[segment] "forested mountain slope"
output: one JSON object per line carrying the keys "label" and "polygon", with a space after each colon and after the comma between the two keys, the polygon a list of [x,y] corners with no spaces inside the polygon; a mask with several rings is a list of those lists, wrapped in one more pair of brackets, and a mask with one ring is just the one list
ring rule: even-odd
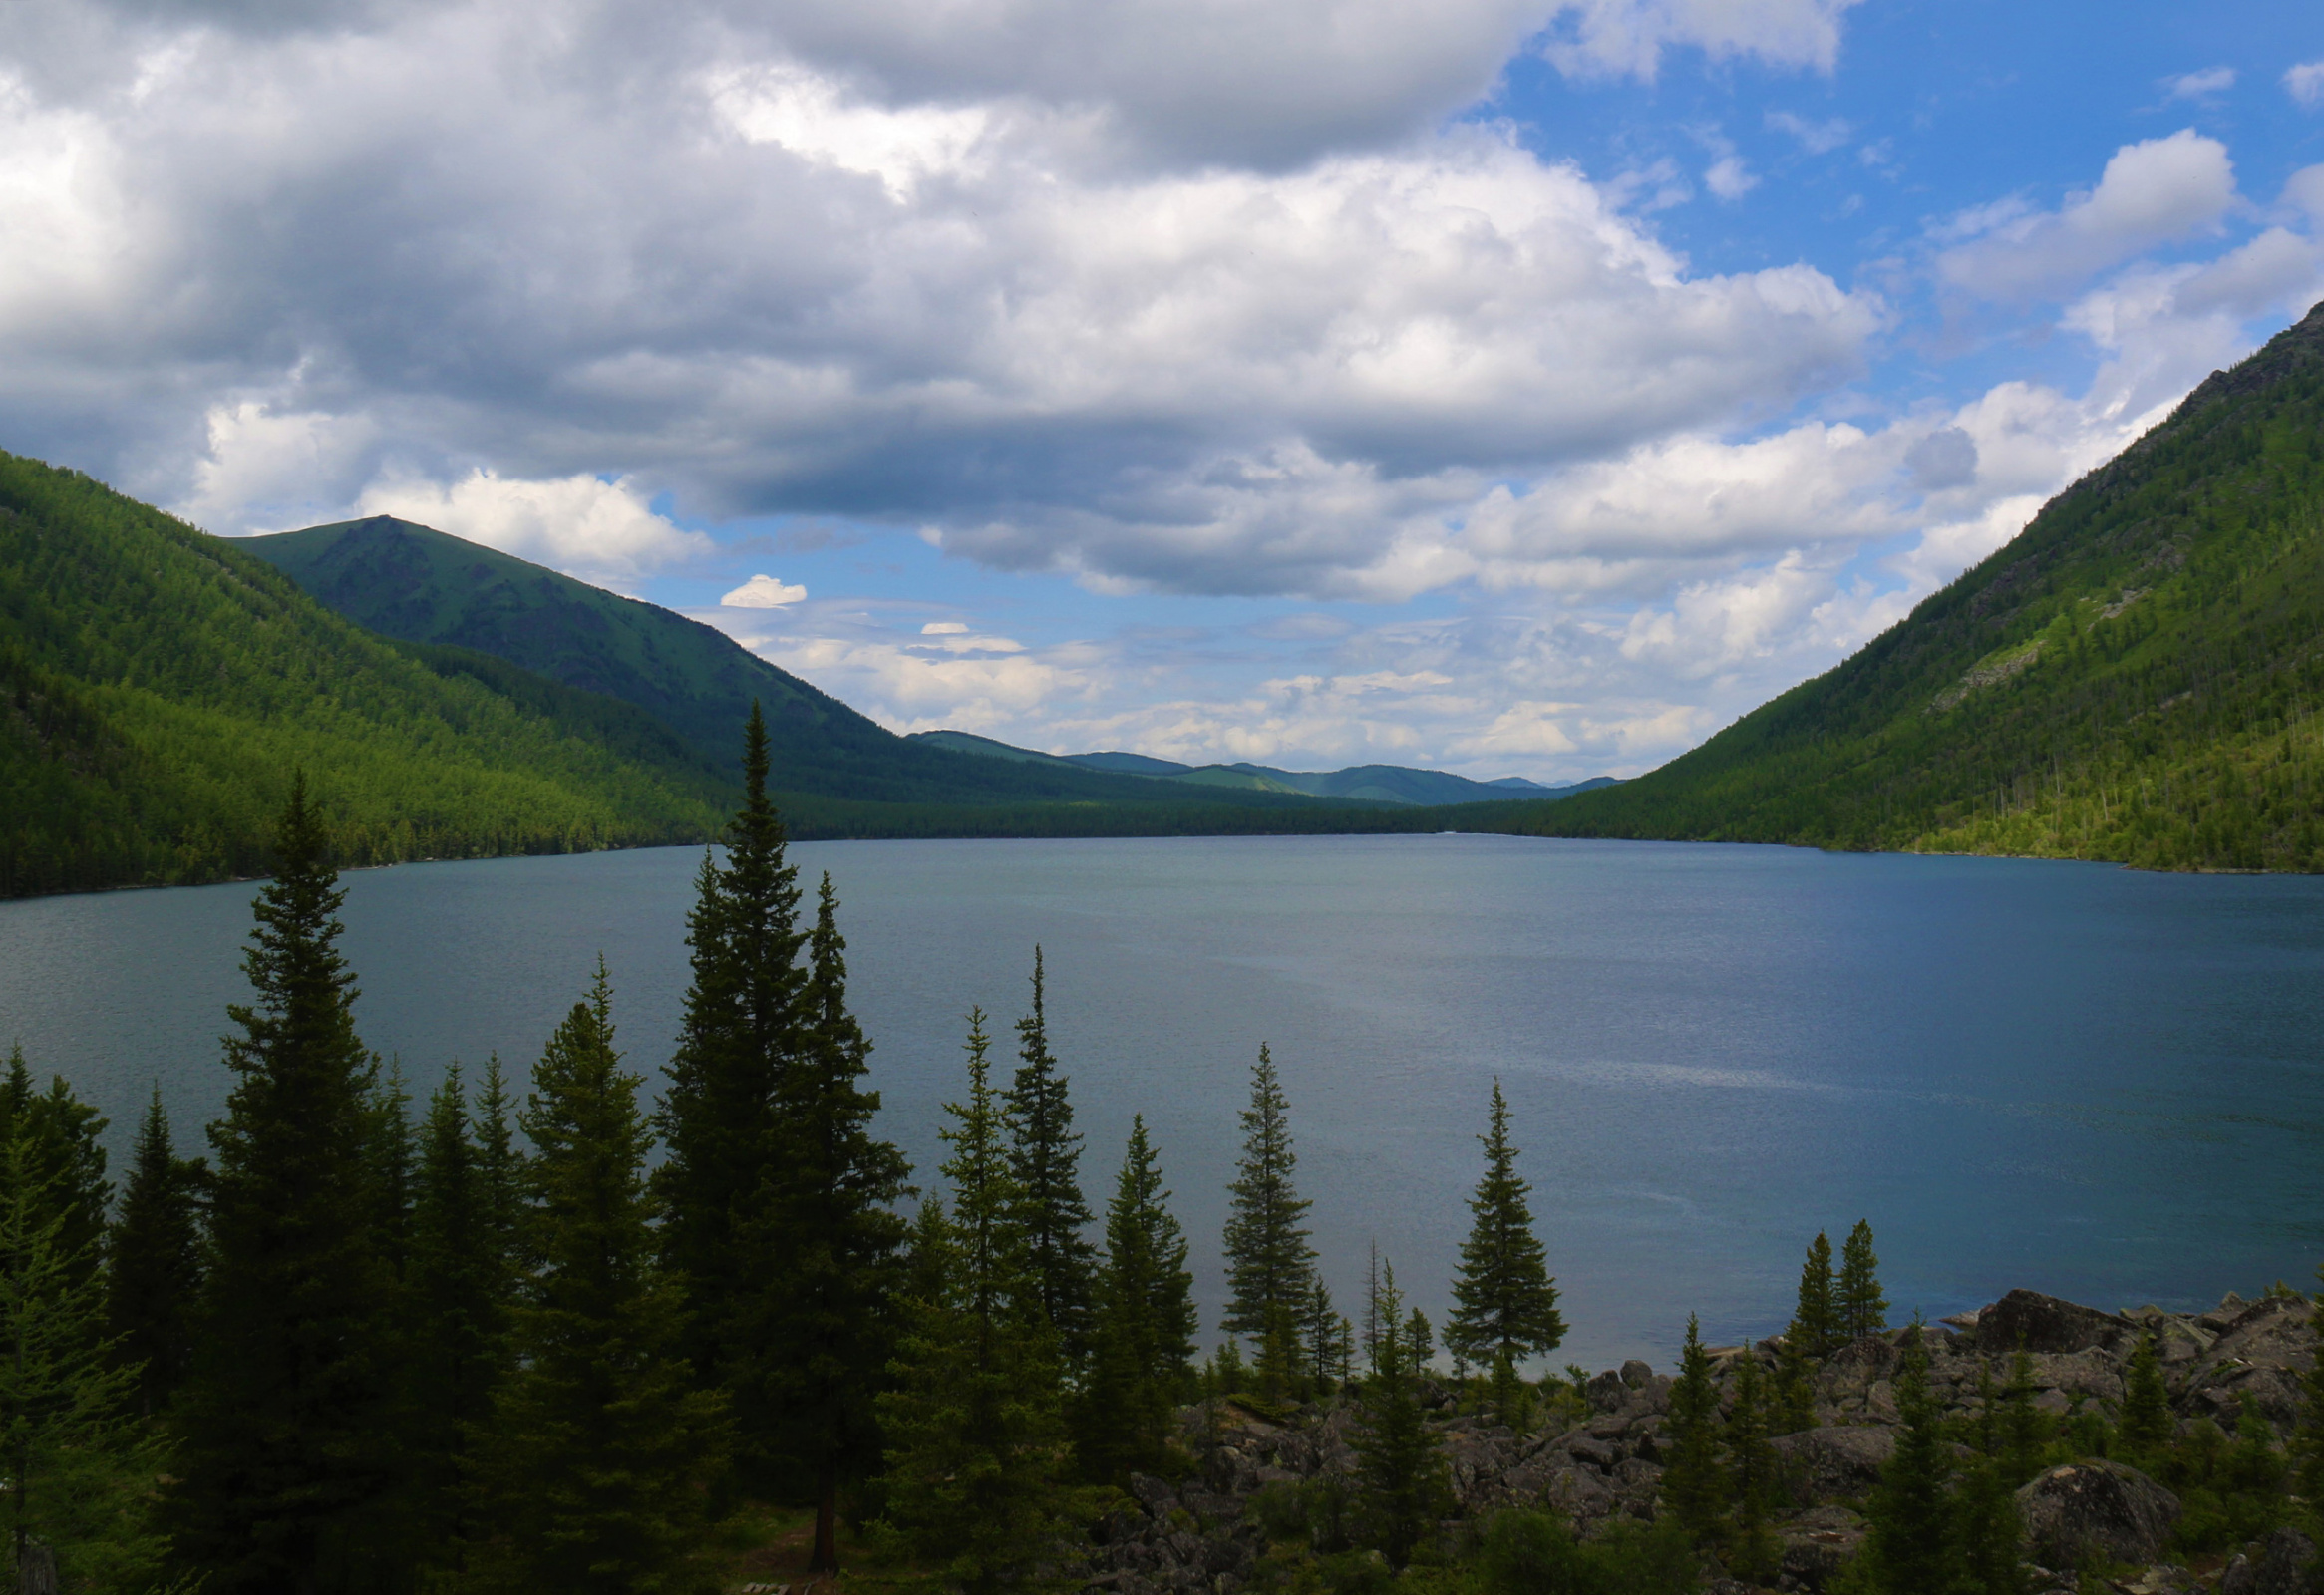
{"label": "forested mountain slope", "polygon": [[[1107,831],[1157,825],[1169,830],[1207,827],[1201,816],[1228,805],[1249,810],[1260,793],[1158,794],[1151,784],[1036,756],[1018,764],[977,757],[941,742],[895,735],[828,694],[764,661],[713,627],[422,525],[382,516],[249,539],[241,544],[287,573],[314,598],[359,624],[397,639],[478,650],[569,686],[621,699],[647,712],[723,769],[737,768],[740,728],[754,699],[762,704],[770,735],[774,786],[790,797],[786,807],[818,833],[832,825],[845,834],[1041,833],[1062,823],[1059,815],[1026,814],[1007,821],[949,811],[995,804],[1132,804],[1143,812],[1101,825]],[[1218,817],[1223,828],[1300,828],[1297,821]],[[936,805],[948,811],[884,812],[866,805]],[[1286,812],[1280,798],[1253,811]],[[1162,817],[1156,804],[1167,804],[1178,817]],[[1289,806],[1312,813],[1293,794]]]}
{"label": "forested mountain slope", "polygon": [[267,835],[295,767],[305,769],[342,858],[359,864],[431,856],[564,850],[706,838],[721,820],[731,793],[689,747],[625,704],[529,678],[460,649],[409,650],[332,615],[265,562],[76,474],[0,453],[0,895],[220,878],[264,869]]}
{"label": "forested mountain slope", "polygon": [[2051,502],[2019,536],[1835,669],[1772,701],[1687,755],[1640,779],[1534,810],[1527,827],[1542,834],[1790,842],[1833,847],[1961,851],[2108,859],[2155,867],[2324,870],[2324,305],[2231,371],[2213,374],[2163,424]]}

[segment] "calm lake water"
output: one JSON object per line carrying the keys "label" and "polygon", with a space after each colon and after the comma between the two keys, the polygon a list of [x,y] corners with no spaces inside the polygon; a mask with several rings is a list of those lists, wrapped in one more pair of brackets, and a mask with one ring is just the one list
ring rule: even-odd
{"label": "calm lake water", "polygon": [[[1286,1082],[1317,1246],[1342,1307],[1354,1307],[1372,1242],[1433,1317],[1445,1307],[1493,1078],[1502,1079],[1571,1332],[1560,1357],[1596,1366],[1633,1354],[1667,1367],[1690,1310],[1714,1341],[1774,1331],[1785,1320],[1806,1241],[1869,1217],[1898,1312],[1952,1313],[2022,1284],[2109,1306],[2192,1304],[2314,1274],[2324,1242],[2324,879],[2154,875],[2073,863],[1840,855],[1780,848],[1438,837],[809,843],[794,858],[834,877],[888,1131],[932,1181],[942,1102],[960,1095],[964,1014],[980,1003],[1011,1043],[1036,941],[1047,948],[1052,1029],[1088,1138],[1084,1182],[1101,1208],[1133,1111],[1155,1131],[1212,1312],[1222,1291],[1216,1249],[1252,1057],[1268,1041]],[[666,1057],[685,977],[683,922],[699,852],[662,849],[588,856],[432,864],[350,874],[345,946],[362,979],[362,1033],[425,1091],[452,1057],[523,1067],[605,954],[631,1066],[653,1078]],[[227,1089],[217,1050],[254,888],[244,885],[0,903],[0,1032],[113,1116],[116,1155],[154,1083],[191,1143]]]}

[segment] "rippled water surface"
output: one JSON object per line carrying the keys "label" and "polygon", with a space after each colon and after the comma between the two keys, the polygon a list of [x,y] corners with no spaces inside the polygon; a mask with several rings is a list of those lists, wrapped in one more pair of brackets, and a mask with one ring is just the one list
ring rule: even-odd
{"label": "rippled water surface", "polygon": [[[1161,1146],[1208,1299],[1250,1058],[1269,1041],[1290,1095],[1302,1185],[1334,1292],[1351,1307],[1373,1240],[1433,1313],[1446,1297],[1492,1078],[1502,1079],[1572,1333],[1559,1361],[1643,1355],[1666,1365],[1690,1309],[1715,1340],[1774,1329],[1787,1314],[1802,1247],[1817,1229],[1872,1220],[1891,1298],[1940,1316],[2022,1283],[2107,1305],[2193,1303],[2314,1271],[2324,1234],[2324,879],[2150,875],[2079,864],[1825,854],[1791,849],[1445,837],[825,843],[793,850],[836,881],[888,1130],[931,1178],[941,1102],[959,1094],[962,1016],[981,1003],[1003,1033],[1023,1008],[1033,943],[1047,947],[1053,1035],[1073,1081],[1093,1208],[1101,1206],[1132,1112],[1144,1111]],[[683,923],[699,852],[658,851],[424,865],[349,874],[346,948],[361,977],[364,1038],[427,1088],[448,1060],[498,1052],[520,1073],[604,952],[631,1065],[653,1077],[666,1055],[685,978]],[[0,903],[0,1044],[19,1039],[37,1071],[62,1071],[115,1118],[115,1147],[155,1082],[187,1139],[220,1108],[227,1082],[216,1056],[253,888],[234,886]]]}

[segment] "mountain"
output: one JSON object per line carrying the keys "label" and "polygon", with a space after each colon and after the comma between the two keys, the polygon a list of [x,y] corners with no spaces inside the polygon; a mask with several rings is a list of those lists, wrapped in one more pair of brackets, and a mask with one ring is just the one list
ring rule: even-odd
{"label": "mountain", "polygon": [[305,770],[348,863],[701,840],[729,807],[729,785],[686,744],[630,705],[528,676],[471,650],[401,646],[336,616],[234,542],[208,536],[77,474],[0,453],[0,895],[216,879],[262,871],[268,831],[294,769]]}
{"label": "mountain", "polygon": [[2151,433],[2051,501],[2019,535],[1838,667],[1777,698],[1683,757],[1639,779],[1534,810],[1525,825],[1541,834],[1709,839],[2102,859],[2161,868],[2324,869],[2324,304],[2232,370],[2213,374]]}
{"label": "mountain", "polygon": [[1012,762],[1113,772],[1224,790],[1292,794],[1350,801],[1418,806],[1441,806],[1493,801],[1539,794],[1552,798],[1612,784],[1612,778],[1600,777],[1566,787],[1548,787],[1515,777],[1485,783],[1442,772],[1383,765],[1367,765],[1323,773],[1292,772],[1246,763],[1197,767],[1121,751],[1050,756],[965,732],[940,730],[913,734],[911,739],[928,745]]}
{"label": "mountain", "polygon": [[[844,704],[759,658],[713,627],[416,523],[381,516],[241,540],[238,545],[284,572],[321,603],[359,625],[407,643],[458,648],[497,658],[565,686],[621,700],[646,712],[717,770],[736,773],[741,726],[756,699],[768,720],[775,787],[796,835],[1018,834],[1206,829],[1342,828],[1356,820],[1258,792],[1159,795],[1150,783],[1033,755],[1014,770],[942,744],[894,735]],[[1024,803],[1044,810],[1004,819],[968,811]],[[1076,814],[1059,808],[1135,807],[1139,816]]]}

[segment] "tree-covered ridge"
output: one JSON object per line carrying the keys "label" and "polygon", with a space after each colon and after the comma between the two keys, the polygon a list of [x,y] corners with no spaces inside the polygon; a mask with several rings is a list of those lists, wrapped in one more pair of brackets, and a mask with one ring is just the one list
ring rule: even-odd
{"label": "tree-covered ridge", "polygon": [[351,863],[698,840],[714,830],[727,786],[624,706],[534,682],[514,692],[477,660],[403,649],[328,612],[264,562],[77,474],[0,454],[0,896],[128,884],[195,882],[256,873],[267,866],[267,834],[293,769],[303,768],[332,820],[335,856]]}
{"label": "tree-covered ridge", "polygon": [[1641,779],[1539,809],[1528,827],[1542,834],[1756,841],[2110,859],[2150,867],[2324,869],[2324,725],[2315,720],[2324,670],[2324,305],[2247,360],[2203,383],[2163,424],[2047,505],[2024,532],[1837,668],[1781,696],[1692,752]]}

